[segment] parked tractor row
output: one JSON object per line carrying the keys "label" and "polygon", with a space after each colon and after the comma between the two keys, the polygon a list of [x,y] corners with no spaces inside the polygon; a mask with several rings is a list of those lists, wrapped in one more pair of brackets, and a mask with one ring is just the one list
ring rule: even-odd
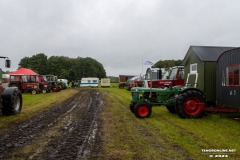
{"label": "parked tractor row", "polygon": [[[159,88],[154,86],[153,80],[148,83],[148,88],[140,87],[135,87],[131,89],[132,99],[129,106],[131,111],[139,118],[146,118],[151,115],[153,106],[166,106],[169,112],[178,114],[182,118],[200,118],[206,114],[204,113],[215,112],[240,113],[240,101],[239,97],[240,93],[240,48],[218,47],[212,47],[192,46],[189,50],[183,61],[185,65],[181,70],[181,71],[185,70],[185,76],[178,73],[175,78],[182,79],[184,78],[185,82],[184,87],[176,83],[175,87],[173,82],[165,83],[164,87]],[[164,80],[159,80],[159,84],[163,84]],[[172,85],[165,85],[170,84]]]}
{"label": "parked tractor row", "polygon": [[10,78],[9,87],[17,87],[22,93],[27,92],[33,94],[41,93],[58,92],[65,88],[65,87],[64,83],[61,83],[57,81],[57,77],[53,75],[37,75],[39,74],[33,75],[28,75],[18,74],[20,75],[14,74],[10,74]]}
{"label": "parked tractor row", "polygon": [[169,68],[162,76],[162,71],[160,68],[158,71],[158,79],[152,79],[152,69],[147,69],[150,70],[149,76],[148,74],[147,77],[151,77],[151,78],[148,79],[147,80],[145,75],[145,79],[137,76],[129,78],[126,82],[120,82],[119,84],[119,88],[121,89],[125,88],[130,91],[132,87],[141,87],[150,88],[148,87],[157,88],[172,87],[178,85],[184,86],[184,66],[177,66]]}

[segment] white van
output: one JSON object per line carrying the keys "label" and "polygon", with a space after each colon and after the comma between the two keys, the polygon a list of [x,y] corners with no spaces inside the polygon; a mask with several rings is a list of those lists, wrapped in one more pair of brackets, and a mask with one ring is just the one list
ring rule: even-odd
{"label": "white van", "polygon": [[99,78],[91,77],[87,77],[89,78],[82,78],[81,80],[80,87],[98,87],[99,83]]}

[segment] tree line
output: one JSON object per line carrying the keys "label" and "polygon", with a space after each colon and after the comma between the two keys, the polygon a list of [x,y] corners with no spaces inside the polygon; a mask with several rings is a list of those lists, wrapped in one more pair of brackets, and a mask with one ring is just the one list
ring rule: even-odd
{"label": "tree line", "polygon": [[153,67],[156,68],[167,68],[177,66],[181,66],[182,64],[182,60],[159,60],[159,61],[155,63]]}
{"label": "tree line", "polygon": [[95,77],[102,78],[106,77],[106,72],[102,64],[96,60],[90,57],[84,58],[79,57],[75,58],[71,58],[64,56],[52,56],[48,58],[44,53],[41,53],[34,55],[31,57],[25,57],[20,60],[19,67],[25,68],[29,68],[41,75],[47,75],[49,74],[58,76],[58,78],[62,79],[75,80],[79,80],[84,77]]}

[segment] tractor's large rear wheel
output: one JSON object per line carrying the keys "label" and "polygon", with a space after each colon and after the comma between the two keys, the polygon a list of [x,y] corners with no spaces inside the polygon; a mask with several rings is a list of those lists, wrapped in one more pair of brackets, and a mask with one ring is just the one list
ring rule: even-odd
{"label": "tractor's large rear wheel", "polygon": [[134,108],[135,104],[130,104],[129,109],[130,107],[131,112],[134,113]]}
{"label": "tractor's large rear wheel", "polygon": [[135,105],[134,108],[134,113],[136,117],[141,118],[146,118],[150,116],[152,111],[152,107],[149,105],[145,103],[139,103]]}
{"label": "tractor's large rear wheel", "polygon": [[176,113],[176,110],[174,105],[168,106],[169,105],[166,106],[167,110],[171,113]]}
{"label": "tractor's large rear wheel", "polygon": [[14,115],[20,113],[22,108],[22,95],[20,91],[18,89],[14,88],[6,88],[2,94],[1,96],[2,100],[2,111],[3,115]]}
{"label": "tractor's large rear wheel", "polygon": [[178,114],[181,118],[201,118],[204,114],[204,108],[206,103],[206,99],[204,94],[197,90],[188,90],[179,95],[176,101],[176,110]]}

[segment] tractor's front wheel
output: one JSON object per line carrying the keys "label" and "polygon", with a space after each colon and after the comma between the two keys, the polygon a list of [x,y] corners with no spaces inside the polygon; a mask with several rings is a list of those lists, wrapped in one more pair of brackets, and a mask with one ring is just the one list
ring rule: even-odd
{"label": "tractor's front wheel", "polygon": [[152,107],[149,105],[145,103],[139,103],[135,105],[134,108],[134,113],[136,117],[141,118],[146,118],[150,116],[152,111]]}
{"label": "tractor's front wheel", "polygon": [[37,94],[37,90],[33,89],[32,91],[31,89],[31,94],[34,94],[32,95]]}
{"label": "tractor's front wheel", "polygon": [[122,85],[121,83],[119,86],[120,89],[123,89],[124,87],[123,83]]}
{"label": "tractor's front wheel", "polygon": [[57,92],[58,90],[55,86],[52,90],[52,92]]}
{"label": "tractor's front wheel", "polygon": [[178,114],[181,118],[201,118],[204,114],[204,108],[206,103],[206,99],[204,94],[197,90],[188,90],[179,95],[176,101],[176,110]]}
{"label": "tractor's front wheel", "polygon": [[45,93],[43,94],[47,93],[47,89],[43,88],[45,89],[42,89],[42,93]]}

